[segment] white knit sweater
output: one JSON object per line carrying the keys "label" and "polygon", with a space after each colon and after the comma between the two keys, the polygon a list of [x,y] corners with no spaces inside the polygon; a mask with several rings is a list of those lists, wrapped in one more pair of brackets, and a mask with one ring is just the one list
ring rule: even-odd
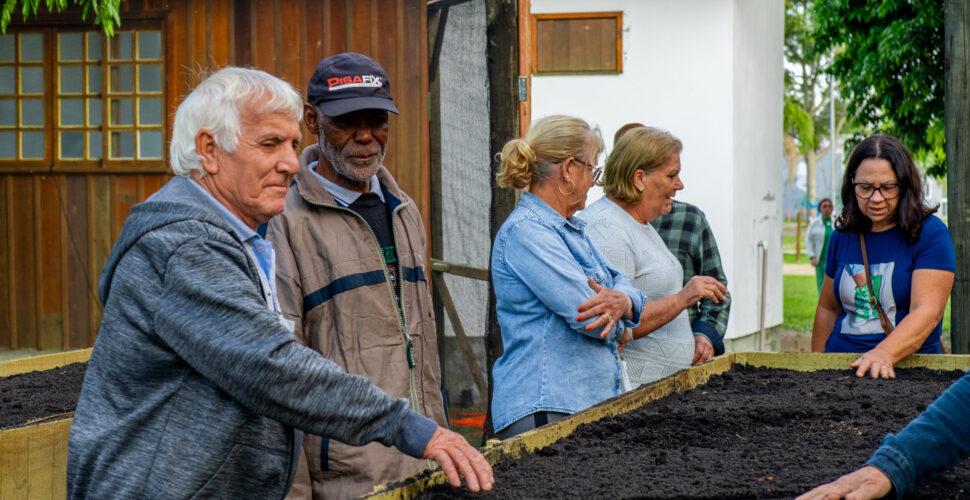
{"label": "white knit sweater", "polygon": [[[654,301],[677,293],[683,288],[683,270],[680,263],[668,249],[660,236],[650,224],[641,224],[615,203],[604,197],[583,210],[579,217],[588,222],[588,234],[591,241],[616,269],[624,273],[647,297],[647,301]],[[687,311],[685,310],[668,323],[642,338],[631,341],[621,355],[627,366],[629,377],[634,387],[654,381],[690,366],[694,355],[694,340]]]}

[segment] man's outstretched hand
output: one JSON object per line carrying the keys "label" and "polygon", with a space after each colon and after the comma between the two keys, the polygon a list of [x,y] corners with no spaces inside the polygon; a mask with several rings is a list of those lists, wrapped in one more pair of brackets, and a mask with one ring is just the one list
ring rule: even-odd
{"label": "man's outstretched hand", "polygon": [[454,487],[461,487],[461,481],[460,476],[464,477],[469,490],[474,492],[491,490],[494,481],[492,468],[481,453],[473,447],[459,434],[439,426],[435,431],[424,450],[422,458],[434,460],[445,473],[450,484]]}

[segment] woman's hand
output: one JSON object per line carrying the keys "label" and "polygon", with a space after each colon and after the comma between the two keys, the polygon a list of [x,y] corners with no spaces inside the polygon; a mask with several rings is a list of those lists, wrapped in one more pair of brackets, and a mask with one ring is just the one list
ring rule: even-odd
{"label": "woman's hand", "polygon": [[694,334],[695,346],[695,352],[692,365],[698,365],[711,359],[714,355],[714,347],[708,338],[703,335],[698,335]]}
{"label": "woman's hand", "polygon": [[841,477],[836,481],[818,487],[796,498],[796,500],[825,500],[846,498],[856,500],[865,500],[885,497],[891,490],[892,484],[887,475],[877,468],[872,466],[867,466]]}
{"label": "woman's hand", "polygon": [[622,352],[632,338],[632,331],[629,329],[625,329],[625,331],[617,342],[617,349],[618,353]]}
{"label": "woman's hand", "polygon": [[817,267],[819,263],[819,261],[817,257],[812,257],[810,260],[811,264],[813,267]]}
{"label": "woman's hand", "polygon": [[601,286],[591,277],[587,280],[590,287],[596,294],[579,305],[577,321],[584,321],[595,316],[599,316],[593,322],[586,326],[587,331],[603,326],[601,338],[605,338],[619,319],[632,319],[632,301],[625,293]]}
{"label": "woman's hand", "polygon": [[687,307],[693,306],[701,300],[705,298],[710,299],[716,304],[726,299],[726,295],[729,293],[725,285],[724,285],[714,278],[707,276],[693,276],[678,294],[685,303]]}
{"label": "woman's hand", "polygon": [[864,354],[849,366],[857,369],[856,376],[861,378],[865,376],[867,371],[870,371],[872,379],[883,378],[895,378],[895,374],[893,366],[895,361],[891,354],[881,349],[877,346]]}

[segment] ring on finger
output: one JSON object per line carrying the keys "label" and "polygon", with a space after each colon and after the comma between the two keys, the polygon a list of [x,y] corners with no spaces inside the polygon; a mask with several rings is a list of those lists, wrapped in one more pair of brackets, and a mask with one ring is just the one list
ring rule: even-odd
{"label": "ring on finger", "polygon": [[611,314],[607,314],[607,321],[608,323],[613,321],[613,319]]}

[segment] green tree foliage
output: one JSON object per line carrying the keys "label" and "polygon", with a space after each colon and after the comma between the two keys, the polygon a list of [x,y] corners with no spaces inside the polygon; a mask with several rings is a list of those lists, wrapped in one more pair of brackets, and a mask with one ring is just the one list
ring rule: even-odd
{"label": "green tree foliage", "polygon": [[[72,0],[73,4],[82,7],[82,20],[86,21],[89,11],[94,13],[93,24],[100,26],[106,35],[113,36],[115,28],[121,25],[119,11],[121,0]],[[25,21],[31,16],[36,16],[38,10],[43,4],[49,12],[60,12],[67,7],[68,0],[3,0],[3,4],[0,8],[0,33],[5,33],[17,5],[21,4],[22,17]]]}
{"label": "green tree foliage", "polygon": [[[828,141],[830,125],[829,115],[831,95],[828,91],[828,79],[824,73],[830,61],[815,49],[811,0],[786,0],[784,49],[785,59],[784,141],[783,148],[788,164],[789,188],[794,178],[796,168],[801,158],[805,161],[807,173],[806,195],[809,201],[815,201],[818,197],[816,182],[817,159],[825,155],[832,145]],[[836,135],[840,132],[845,121],[844,117],[836,122]],[[837,102],[837,108],[841,108],[841,103]]]}
{"label": "green tree foliage", "polygon": [[820,53],[835,51],[833,63],[828,71],[839,80],[841,93],[848,102],[848,112],[859,126],[870,131],[880,131],[896,136],[914,152],[917,160],[930,174],[940,177],[946,173],[944,142],[944,0],[819,0],[813,5],[815,50]]}

